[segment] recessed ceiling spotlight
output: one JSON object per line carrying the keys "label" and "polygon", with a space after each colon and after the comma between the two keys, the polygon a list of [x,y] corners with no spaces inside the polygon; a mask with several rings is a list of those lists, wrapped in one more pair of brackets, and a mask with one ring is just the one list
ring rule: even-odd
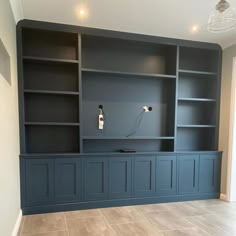
{"label": "recessed ceiling spotlight", "polygon": [[79,12],[80,15],[84,15],[85,14],[85,10],[84,9],[80,9]]}
{"label": "recessed ceiling spotlight", "polygon": [[193,33],[197,33],[200,29],[201,28],[197,25],[193,25],[195,26],[192,26],[191,32]]}
{"label": "recessed ceiling spotlight", "polygon": [[88,16],[88,10],[86,6],[85,5],[81,6],[81,5],[77,7],[76,10],[76,14],[78,18],[83,19],[87,18]]}

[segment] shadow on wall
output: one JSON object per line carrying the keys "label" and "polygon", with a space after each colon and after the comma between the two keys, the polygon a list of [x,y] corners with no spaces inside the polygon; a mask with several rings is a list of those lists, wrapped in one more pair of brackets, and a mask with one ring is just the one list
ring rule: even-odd
{"label": "shadow on wall", "polygon": [[10,86],[11,84],[11,78],[10,61],[10,57],[1,39],[0,40],[0,73],[6,80],[9,84]]}

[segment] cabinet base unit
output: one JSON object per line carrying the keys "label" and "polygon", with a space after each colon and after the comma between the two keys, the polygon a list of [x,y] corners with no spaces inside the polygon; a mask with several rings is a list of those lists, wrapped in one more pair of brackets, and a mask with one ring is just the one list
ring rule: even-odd
{"label": "cabinet base unit", "polygon": [[141,154],[92,155],[71,155],[74,157],[62,155],[31,155],[21,156],[21,164],[22,208],[24,214],[31,214],[58,211],[86,209],[93,208],[108,207],[141,204],[149,204],[166,202],[196,200],[204,199],[219,198],[221,159],[221,153],[216,152],[205,154],[198,153],[192,154]]}
{"label": "cabinet base unit", "polygon": [[24,214],[28,214],[94,208],[193,200],[219,198],[220,188],[221,153],[218,149],[222,53],[221,47],[215,44],[98,29],[30,20],[23,20],[17,23],[17,47],[20,147],[21,206]]}

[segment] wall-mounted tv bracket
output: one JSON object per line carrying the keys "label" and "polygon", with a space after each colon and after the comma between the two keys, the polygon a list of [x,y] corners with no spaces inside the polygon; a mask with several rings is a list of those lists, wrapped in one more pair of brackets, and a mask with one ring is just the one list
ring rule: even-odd
{"label": "wall-mounted tv bracket", "polygon": [[151,107],[145,106],[143,106],[143,108],[144,112],[148,112],[152,111],[152,107],[150,106]]}
{"label": "wall-mounted tv bracket", "polygon": [[98,123],[98,127],[101,131],[104,127],[104,116],[103,105],[99,105],[98,108],[99,108]]}

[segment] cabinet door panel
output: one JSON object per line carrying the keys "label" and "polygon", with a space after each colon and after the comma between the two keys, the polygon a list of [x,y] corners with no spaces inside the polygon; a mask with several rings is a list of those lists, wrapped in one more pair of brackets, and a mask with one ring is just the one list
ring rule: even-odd
{"label": "cabinet door panel", "polygon": [[94,157],[96,158],[86,158],[85,161],[85,200],[104,200],[108,198],[108,159],[106,158]]}
{"label": "cabinet door panel", "polygon": [[82,182],[82,175],[81,160],[77,158],[65,158],[61,159],[56,159],[55,162],[55,196],[56,200],[61,201],[63,201],[80,200],[81,196]]}
{"label": "cabinet door panel", "polygon": [[134,196],[144,196],[153,195],[155,192],[155,157],[151,157],[147,156],[148,157],[138,157],[134,158]]}
{"label": "cabinet door panel", "polygon": [[161,157],[157,157],[156,166],[156,190],[158,195],[162,195],[175,194],[177,193],[176,182],[176,170],[177,166],[176,165],[176,156],[163,156]]}
{"label": "cabinet door panel", "polygon": [[210,154],[208,155],[200,155],[200,161],[199,180],[199,191],[203,193],[212,192],[219,192],[220,190],[220,176],[221,170],[220,159],[221,161],[219,154],[213,154],[215,155]]}
{"label": "cabinet door panel", "polygon": [[118,157],[116,158],[112,158],[109,162],[109,197],[112,199],[126,197],[131,197],[131,192],[132,194],[131,187],[131,173],[132,175],[131,166],[131,158],[127,157],[128,158],[122,157]]}
{"label": "cabinet door panel", "polygon": [[26,160],[26,201],[28,206],[36,205],[45,204],[52,202],[54,199],[54,175],[53,160],[47,159],[28,159],[30,160]]}
{"label": "cabinet door panel", "polygon": [[189,154],[191,155],[183,155],[179,156],[179,193],[184,194],[193,193],[198,192],[198,183],[199,163],[199,155],[193,155]]}

